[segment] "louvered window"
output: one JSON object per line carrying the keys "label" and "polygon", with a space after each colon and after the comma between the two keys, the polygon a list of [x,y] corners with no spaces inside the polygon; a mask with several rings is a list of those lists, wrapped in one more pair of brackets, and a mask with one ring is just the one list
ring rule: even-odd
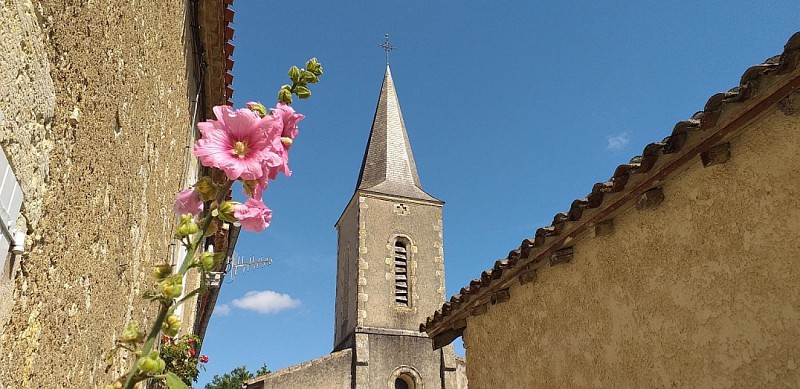
{"label": "louvered window", "polygon": [[408,273],[407,248],[405,243],[401,241],[396,241],[394,249],[394,265],[395,287],[395,304],[398,306],[409,306],[409,296]]}

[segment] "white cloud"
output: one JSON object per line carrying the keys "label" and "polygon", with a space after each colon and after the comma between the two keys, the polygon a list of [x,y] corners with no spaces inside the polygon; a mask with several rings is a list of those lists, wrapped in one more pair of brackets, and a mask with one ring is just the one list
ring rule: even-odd
{"label": "white cloud", "polygon": [[215,315],[221,316],[225,316],[229,314],[231,310],[230,306],[226,304],[221,304],[215,306],[213,313]]}
{"label": "white cloud", "polygon": [[627,132],[621,132],[619,134],[607,137],[608,144],[606,149],[614,151],[619,151],[625,148],[629,144],[630,138],[630,134]]}
{"label": "white cloud", "polygon": [[291,298],[288,294],[283,294],[268,290],[263,291],[252,291],[248,292],[241,298],[232,300],[232,304],[236,307],[242,309],[249,310],[264,314],[275,313],[284,310],[294,308],[300,305],[300,300]]}

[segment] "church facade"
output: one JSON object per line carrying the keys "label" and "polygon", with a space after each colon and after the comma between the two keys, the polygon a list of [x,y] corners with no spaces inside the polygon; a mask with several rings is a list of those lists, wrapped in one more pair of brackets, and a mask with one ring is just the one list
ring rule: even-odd
{"label": "church facade", "polygon": [[369,139],[355,192],[335,226],[338,230],[337,283],[333,353],[250,381],[248,389],[302,388],[347,388],[434,389],[466,388],[465,361],[454,354],[451,345],[434,350],[430,339],[419,331],[419,324],[445,300],[442,234],[442,202],[427,193],[422,189],[390,70],[387,66]]}

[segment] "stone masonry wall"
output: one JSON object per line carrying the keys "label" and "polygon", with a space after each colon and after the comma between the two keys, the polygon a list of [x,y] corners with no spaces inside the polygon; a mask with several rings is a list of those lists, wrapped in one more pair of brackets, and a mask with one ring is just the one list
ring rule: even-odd
{"label": "stone masonry wall", "polygon": [[262,381],[252,380],[249,389],[284,389],[305,388],[328,389],[351,389],[351,378],[352,349],[344,349],[311,361],[305,362],[270,374],[264,377]]}
{"label": "stone masonry wall", "polygon": [[141,319],[148,306],[138,297],[148,285],[149,264],[167,259],[173,220],[171,202],[180,185],[190,131],[186,41],[185,1],[43,0],[7,0],[0,4],[0,74],[3,86],[0,98],[0,145],[9,158],[25,194],[21,224],[27,228],[26,255],[15,259],[15,267],[0,280],[0,388],[48,387],[94,388],[111,380],[118,371],[104,372],[104,353],[113,347],[115,337],[130,318]]}
{"label": "stone masonry wall", "polygon": [[[444,301],[444,269],[442,241],[442,206],[397,199],[362,196],[360,219],[360,229],[364,236],[360,243],[359,282],[359,326],[400,329],[418,331],[419,324]],[[402,307],[395,305],[394,242],[399,237],[409,240],[408,259],[409,307]]]}
{"label": "stone masonry wall", "polygon": [[573,247],[575,255],[570,263],[540,270],[535,282],[510,287],[510,301],[492,306],[482,315],[469,318],[465,336],[470,386],[481,388],[588,387],[797,387],[800,383],[800,188],[800,113],[771,109],[731,139],[731,158],[726,163],[703,168],[699,160],[693,160],[687,170],[663,184],[664,202],[652,209],[633,210],[614,218],[614,232],[608,235],[580,238]]}

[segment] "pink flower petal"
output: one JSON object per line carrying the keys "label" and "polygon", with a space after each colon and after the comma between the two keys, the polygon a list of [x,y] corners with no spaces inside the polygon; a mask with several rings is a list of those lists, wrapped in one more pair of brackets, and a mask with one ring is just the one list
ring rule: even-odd
{"label": "pink flower petal", "polygon": [[200,163],[205,166],[218,168],[224,171],[228,179],[233,180],[240,179],[251,180],[260,178],[264,173],[262,166],[265,160],[275,159],[271,155],[275,142],[265,135],[272,134],[272,138],[277,137],[277,119],[264,120],[256,113],[247,109],[234,110],[227,106],[218,106],[213,109],[218,120],[210,120],[197,125],[203,137],[195,143],[194,154],[200,159]]}
{"label": "pink flower petal", "polygon": [[190,213],[196,215],[203,211],[203,202],[198,193],[191,188],[181,191],[176,197],[176,200],[174,206],[174,211],[179,215]]}
{"label": "pink flower petal", "polygon": [[241,224],[243,229],[251,231],[258,232],[262,231],[268,227],[271,221],[272,211],[264,205],[262,201],[251,198],[247,200],[244,204],[237,205],[234,212],[234,215]]}

